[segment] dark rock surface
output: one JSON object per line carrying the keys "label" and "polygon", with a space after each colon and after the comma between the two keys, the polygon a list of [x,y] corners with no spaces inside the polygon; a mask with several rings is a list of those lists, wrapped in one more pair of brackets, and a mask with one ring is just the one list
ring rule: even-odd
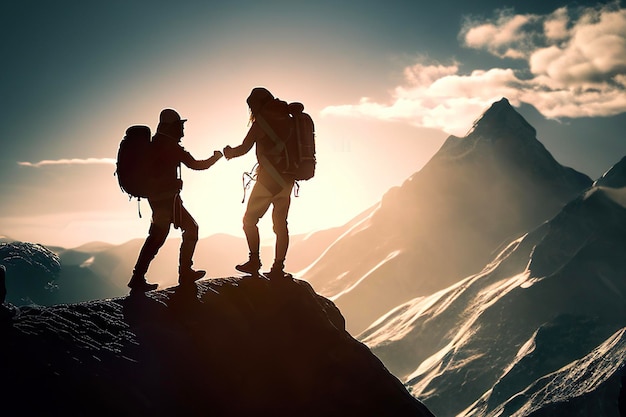
{"label": "dark rock surface", "polygon": [[4,321],[1,328],[0,366],[3,382],[1,410],[2,415],[105,415],[266,416],[432,416],[430,412],[412,396],[367,348],[346,333],[344,319],[332,302],[316,294],[305,281],[293,280],[277,283],[258,278],[245,277],[204,280],[189,288],[176,287],[143,295],[67,305],[21,307],[12,319]]}

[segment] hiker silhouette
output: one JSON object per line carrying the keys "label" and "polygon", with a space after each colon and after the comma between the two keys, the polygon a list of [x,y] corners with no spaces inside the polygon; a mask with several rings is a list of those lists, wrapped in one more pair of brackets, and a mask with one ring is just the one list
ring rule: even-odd
{"label": "hiker silhouette", "polygon": [[284,264],[289,244],[289,236],[287,218],[291,200],[291,194],[294,184],[294,177],[280,172],[281,153],[276,141],[266,134],[268,124],[278,138],[284,138],[289,135],[290,121],[287,103],[276,98],[264,87],[255,87],[247,99],[250,112],[251,126],[242,143],[234,148],[227,146],[222,150],[226,159],[236,158],[249,152],[255,144],[258,164],[256,182],[251,193],[243,219],[243,228],[249,248],[249,260],[235,267],[238,271],[258,275],[261,266],[260,255],[260,239],[257,224],[272,204],[272,213],[273,229],[276,236],[275,259],[270,271],[265,275],[271,279],[290,277],[284,270]]}
{"label": "hiker silhouette", "polygon": [[157,169],[153,178],[154,190],[147,198],[152,211],[152,217],[148,236],[141,249],[129,283],[132,292],[144,292],[156,289],[159,284],[147,283],[145,276],[150,263],[164,243],[169,233],[170,225],[181,229],[182,233],[179,262],[179,281],[180,285],[192,283],[201,278],[205,275],[205,271],[197,271],[192,269],[192,260],[198,238],[198,226],[194,219],[184,206],[180,194],[183,184],[180,174],[181,163],[194,170],[204,170],[209,168],[222,156],[221,152],[216,150],[211,158],[204,160],[197,160],[179,144],[184,134],[184,124],[187,119],[182,119],[176,110],[167,108],[161,111],[156,134],[152,138],[152,147]]}

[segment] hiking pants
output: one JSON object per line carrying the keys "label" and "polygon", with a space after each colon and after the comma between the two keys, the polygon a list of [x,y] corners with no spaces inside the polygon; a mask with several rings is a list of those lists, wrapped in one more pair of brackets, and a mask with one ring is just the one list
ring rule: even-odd
{"label": "hiking pants", "polygon": [[182,241],[180,249],[179,264],[180,269],[191,268],[193,263],[192,259],[198,239],[198,226],[191,214],[185,209],[179,196],[155,201],[148,199],[153,213],[148,236],[140,252],[134,271],[134,275],[143,276],[147,271],[150,263],[163,245],[169,233],[171,223],[182,230]]}
{"label": "hiking pants", "polygon": [[243,220],[243,228],[248,244],[250,253],[259,253],[260,247],[260,242],[259,231],[257,225],[260,219],[267,211],[270,205],[273,205],[272,215],[273,229],[276,236],[275,259],[284,261],[287,253],[289,242],[289,238],[287,218],[290,205],[291,193],[293,186],[293,181],[288,183],[289,184],[274,196],[261,182],[257,181],[254,186],[249,198],[248,205]]}

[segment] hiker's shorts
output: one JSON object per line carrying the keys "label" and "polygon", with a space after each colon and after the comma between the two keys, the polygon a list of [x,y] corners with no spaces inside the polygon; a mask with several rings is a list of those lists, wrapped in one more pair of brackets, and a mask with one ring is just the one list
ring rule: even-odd
{"label": "hiker's shorts", "polygon": [[287,224],[287,218],[290,205],[293,182],[291,182],[278,193],[274,195],[260,182],[257,180],[250,195],[246,211],[244,215],[243,222],[244,229],[249,228],[255,228],[259,220],[267,211],[270,205],[273,205],[272,216],[273,226],[275,234],[288,233]]}

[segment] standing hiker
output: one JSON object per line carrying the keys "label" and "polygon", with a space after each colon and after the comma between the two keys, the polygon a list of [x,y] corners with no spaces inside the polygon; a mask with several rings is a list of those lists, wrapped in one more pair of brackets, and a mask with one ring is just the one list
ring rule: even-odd
{"label": "standing hiker", "polygon": [[[245,155],[256,143],[256,154],[258,163],[257,180],[250,195],[243,221],[243,228],[249,248],[249,261],[234,267],[240,271],[256,275],[261,267],[260,254],[260,239],[257,224],[272,204],[273,231],[276,235],[275,258],[270,272],[265,275],[271,279],[291,277],[283,271],[289,243],[289,235],[287,221],[292,189],[294,185],[294,176],[282,173],[281,167],[283,154],[279,142],[270,136],[286,139],[289,135],[291,124],[287,103],[276,98],[265,88],[258,87],[253,89],[247,100],[252,124],[241,145],[234,147],[226,146],[223,151],[225,157],[229,159]],[[267,134],[268,127],[276,134]]]}
{"label": "standing hiker", "polygon": [[219,151],[214,151],[213,156],[205,160],[197,160],[179,144],[184,134],[184,123],[188,119],[181,119],[180,115],[173,109],[163,109],[160,114],[160,118],[156,133],[153,137],[150,145],[154,168],[151,179],[153,191],[147,196],[152,212],[152,218],[148,236],[139,254],[132,276],[128,285],[132,292],[144,292],[156,289],[158,284],[147,283],[145,276],[150,263],[164,243],[167,237],[172,224],[182,230],[182,241],[180,249],[179,268],[179,281],[180,285],[194,282],[205,275],[205,271],[192,269],[192,258],[198,238],[198,226],[194,219],[184,206],[180,194],[183,185],[180,175],[180,166],[181,162],[193,170],[205,170],[212,166],[223,154]]}

